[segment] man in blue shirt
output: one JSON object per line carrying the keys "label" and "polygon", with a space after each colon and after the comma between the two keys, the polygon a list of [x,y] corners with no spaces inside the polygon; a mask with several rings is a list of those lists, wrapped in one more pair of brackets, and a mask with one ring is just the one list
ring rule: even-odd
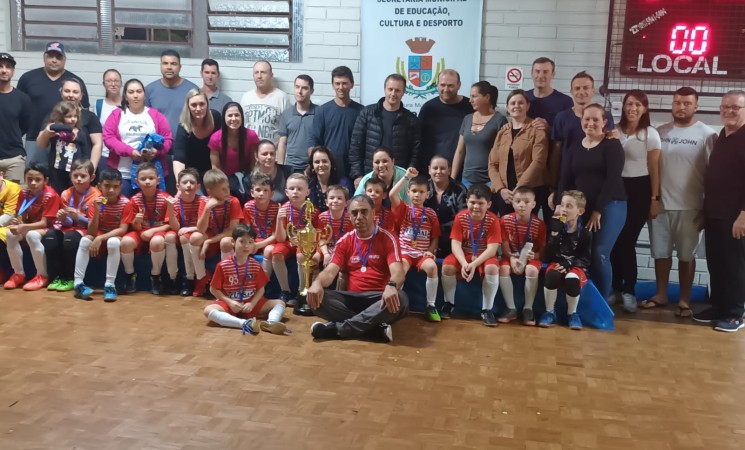
{"label": "man in blue shirt", "polygon": [[528,90],[527,95],[530,103],[530,107],[528,115],[533,118],[541,118],[547,121],[549,126],[553,126],[554,121],[557,114],[562,111],[572,108],[573,102],[571,97],[556,90],[551,85],[555,75],[555,63],[551,59],[544,57],[539,57],[532,63],[531,75],[534,85],[534,89]]}

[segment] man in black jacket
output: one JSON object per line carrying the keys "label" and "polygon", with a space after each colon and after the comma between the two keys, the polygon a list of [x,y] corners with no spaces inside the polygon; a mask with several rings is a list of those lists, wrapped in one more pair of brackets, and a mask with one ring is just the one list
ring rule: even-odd
{"label": "man in black jacket", "polygon": [[349,153],[349,157],[351,168],[351,178],[355,181],[355,188],[362,177],[373,169],[372,159],[376,148],[385,147],[391,149],[397,166],[418,168],[421,162],[419,158],[420,150],[420,124],[418,118],[401,104],[405,89],[406,81],[400,74],[391,74],[386,79],[384,84],[385,94],[377,103],[366,106],[358,116],[353,129]]}

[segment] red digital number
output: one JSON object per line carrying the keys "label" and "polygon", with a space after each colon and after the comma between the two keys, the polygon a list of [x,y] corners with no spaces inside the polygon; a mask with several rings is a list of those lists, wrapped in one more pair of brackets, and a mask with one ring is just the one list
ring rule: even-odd
{"label": "red digital number", "polygon": [[685,24],[678,24],[672,28],[669,46],[670,53],[677,55],[687,53],[696,56],[705,54],[707,52],[709,43],[709,34],[710,30],[708,25],[698,25],[692,28]]}

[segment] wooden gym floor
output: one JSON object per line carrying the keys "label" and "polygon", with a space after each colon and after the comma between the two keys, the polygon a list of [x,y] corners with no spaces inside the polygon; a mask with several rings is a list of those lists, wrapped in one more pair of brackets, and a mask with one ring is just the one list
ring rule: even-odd
{"label": "wooden gym floor", "polygon": [[156,298],[143,294],[121,298],[116,304],[104,304],[99,294],[92,303],[73,300],[69,294],[0,291],[0,449],[407,449],[740,449],[745,447],[745,332],[727,334],[672,319],[672,310],[641,311],[634,317],[620,315],[615,332],[571,331],[562,327],[545,330],[514,325],[488,329],[476,320],[453,320],[437,324],[426,323],[421,315],[413,315],[395,325],[393,345],[358,342],[313,342],[308,331],[313,319],[288,315],[292,336],[242,336],[240,331],[210,326],[200,312],[207,301],[174,297]]}

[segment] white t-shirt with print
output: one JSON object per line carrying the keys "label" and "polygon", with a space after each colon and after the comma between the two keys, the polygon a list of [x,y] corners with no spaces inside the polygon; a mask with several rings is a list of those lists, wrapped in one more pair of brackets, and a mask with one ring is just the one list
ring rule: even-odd
{"label": "white t-shirt with print", "polygon": [[[138,114],[134,114],[130,110],[126,110],[121,116],[119,123],[119,133],[121,141],[136,150],[147,134],[156,132],[154,120],[148,113],[149,108],[146,107],[142,113]],[[119,161],[118,168],[122,175],[122,179],[131,179],[131,175],[132,159],[128,157],[121,157]]]}
{"label": "white t-shirt with print", "polygon": [[279,133],[278,131],[280,118],[283,111],[291,106],[288,95],[284,91],[275,88],[273,91],[263,98],[259,97],[255,89],[247,92],[242,96],[241,105],[244,110],[246,127],[256,132],[260,139],[267,139],[272,141],[276,146],[279,141]]}

